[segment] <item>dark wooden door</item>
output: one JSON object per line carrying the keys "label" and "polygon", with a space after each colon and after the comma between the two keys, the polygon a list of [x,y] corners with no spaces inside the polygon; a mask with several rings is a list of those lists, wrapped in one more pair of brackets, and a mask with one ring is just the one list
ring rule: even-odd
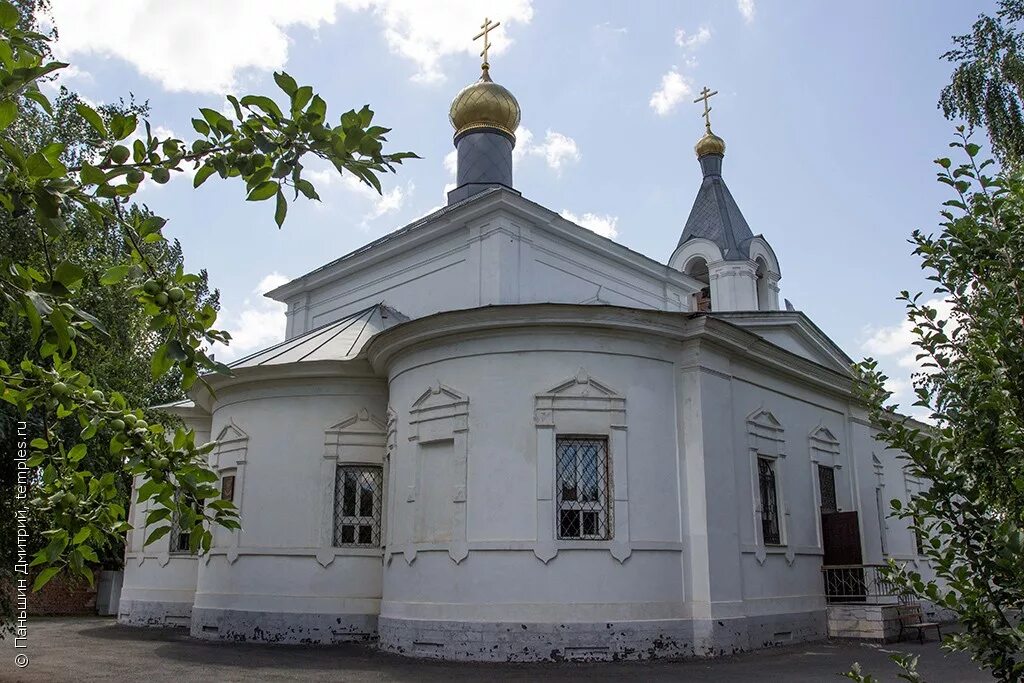
{"label": "dark wooden door", "polygon": [[860,543],[858,514],[856,510],[846,512],[828,512],[821,515],[824,552],[823,565],[862,565],[862,551]]}

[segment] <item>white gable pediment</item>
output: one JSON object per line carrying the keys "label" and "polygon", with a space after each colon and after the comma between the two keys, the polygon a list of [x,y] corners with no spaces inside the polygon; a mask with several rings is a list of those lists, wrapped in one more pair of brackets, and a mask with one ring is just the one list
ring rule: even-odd
{"label": "white gable pediment", "polygon": [[215,441],[216,446],[210,455],[210,464],[217,468],[225,466],[225,464],[233,466],[237,461],[244,461],[247,450],[249,435],[232,420],[221,429]]}
{"label": "white gable pediment", "polygon": [[715,317],[758,335],[771,344],[816,363],[829,369],[850,376],[853,361],[828,337],[819,329],[802,313],[795,311],[777,312],[754,312],[714,313]]}
{"label": "white gable pediment", "polygon": [[585,368],[580,367],[575,375],[561,382],[546,392],[535,395],[535,425],[552,425],[554,413],[561,411],[574,411],[595,414],[603,412],[609,416],[613,426],[625,426],[626,398],[606,384],[591,377]]}
{"label": "white gable pediment", "polygon": [[760,428],[772,432],[779,432],[783,431],[783,427],[780,421],[768,410],[763,408],[760,408],[749,415],[746,420],[750,428]]}
{"label": "white gable pediment", "polygon": [[830,429],[824,425],[820,425],[809,434],[809,443],[811,451],[811,457],[813,461],[820,461],[824,454],[830,456],[834,459],[840,454],[841,446],[840,441]]}
{"label": "white gable pediment", "polygon": [[839,441],[833,433],[826,426],[820,426],[811,433],[810,438],[824,445],[839,445]]}
{"label": "white gable pediment", "polygon": [[747,416],[747,436],[748,446],[753,452],[780,457],[785,456],[785,431],[782,424],[771,411],[762,406]]}
{"label": "white gable pediment", "polygon": [[560,383],[548,391],[538,395],[538,398],[582,398],[619,399],[623,398],[620,394],[606,385],[589,376],[585,368],[580,367],[574,376]]}
{"label": "white gable pediment", "polygon": [[464,403],[468,403],[469,397],[454,389],[438,382],[423,392],[414,402],[411,408],[411,412],[419,412]]}
{"label": "white gable pediment", "polygon": [[223,446],[230,443],[248,439],[248,434],[232,421],[232,422],[224,426],[218,434],[216,441]]}
{"label": "white gable pediment", "polygon": [[387,425],[383,420],[373,415],[365,407],[325,430],[325,452],[329,455],[339,455],[341,446],[383,446],[385,442],[387,433]]}
{"label": "white gable pediment", "polygon": [[387,427],[386,423],[382,420],[371,414],[366,408],[362,408],[356,413],[333,425],[326,430],[329,433],[334,433],[338,434],[347,433],[386,433]]}

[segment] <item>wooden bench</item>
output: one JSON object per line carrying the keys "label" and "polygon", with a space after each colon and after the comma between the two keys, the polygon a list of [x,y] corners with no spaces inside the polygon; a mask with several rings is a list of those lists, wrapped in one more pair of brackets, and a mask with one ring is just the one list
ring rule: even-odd
{"label": "wooden bench", "polygon": [[940,640],[941,640],[941,625],[937,622],[929,622],[925,621],[921,607],[917,602],[912,604],[903,604],[898,606],[898,615],[900,622],[900,629],[898,641],[902,641],[904,631],[909,630],[916,629],[917,631],[919,642],[924,643],[924,633],[925,629],[934,627]]}

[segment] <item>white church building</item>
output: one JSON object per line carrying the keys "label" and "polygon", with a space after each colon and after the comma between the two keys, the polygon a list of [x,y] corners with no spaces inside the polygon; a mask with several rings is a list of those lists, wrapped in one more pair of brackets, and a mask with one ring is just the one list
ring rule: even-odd
{"label": "white church building", "polygon": [[177,532],[143,548],[145,508],[133,505],[119,618],[125,624],[187,626],[196,638],[294,643],[377,640],[383,650],[421,657],[476,660],[618,659],[715,655],[826,636],[826,601],[822,565],[878,564],[890,557],[926,566],[904,521],[885,518],[890,498],[906,498],[917,486],[880,442],[853,392],[849,357],[801,312],[779,304],[780,262],[766,237],[751,231],[722,176],[725,142],[708,128],[695,150],[704,177],[676,248],[659,260],[635,252],[529,200],[512,183],[512,153],[521,109],[509,91],[491,80],[486,62],[481,79],[460,92],[450,108],[458,159],[457,183],[445,207],[267,293],[287,305],[287,340],[232,364],[234,376],[209,375],[216,397],[197,388],[188,400],[165,407],[197,431],[197,441],[218,440],[209,463],[220,475],[222,496],[239,506],[242,530],[215,529],[212,551],[197,557]]}

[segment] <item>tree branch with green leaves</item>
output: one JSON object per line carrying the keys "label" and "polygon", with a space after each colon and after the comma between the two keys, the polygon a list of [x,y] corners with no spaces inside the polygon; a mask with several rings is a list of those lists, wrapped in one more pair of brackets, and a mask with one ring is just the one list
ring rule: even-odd
{"label": "tree branch with green leaves", "polygon": [[31,440],[29,462],[34,469],[32,508],[51,520],[44,547],[32,557],[36,590],[64,569],[92,581],[92,567],[99,555],[130,528],[110,472],[93,473],[82,467],[89,444],[100,434],[110,435],[107,448],[129,474],[143,482],[136,492],[137,503],[148,504],[146,545],[170,533],[172,518],[188,536],[193,552],[209,551],[213,526],[239,528],[238,513],[232,503],[221,499],[207,456],[216,444],[196,444],[194,431],[148,423],[141,406],[129,404],[122,392],[102,390],[76,362],[80,344],[100,345],[109,333],[81,300],[89,263],[60,255],[55,247],[68,230],[70,217],[84,212],[98,224],[115,228],[130,259],[105,271],[97,284],[127,292],[157,338],[150,366],[154,380],[179,372],[181,389],[188,391],[208,373],[231,373],[207,353],[213,343],[230,343],[230,334],[216,327],[217,309],[206,299],[204,275],[157,267],[169,247],[163,218],[135,208],[131,201],[144,183],[166,184],[176,174],[192,171],[195,188],[214,176],[243,182],[247,201],[274,201],[274,221],[281,228],[292,200],[320,200],[315,187],[302,172],[309,159],[321,159],[380,192],[380,177],[415,154],[384,151],[388,129],[374,124],[370,107],[345,112],[332,125],[325,100],[284,72],[273,75],[286,104],[264,95],[229,96],[233,117],[204,107],[192,122],[197,135],[192,141],[154,135],[150,123],[129,110],[104,115],[82,101],[75,107],[92,132],[74,155],[62,141],[44,141],[38,145],[13,133],[22,117],[53,114],[52,103],[38,85],[68,65],[47,59],[49,37],[31,29],[33,18],[0,0],[0,219],[21,223],[38,243],[39,262],[0,253],[0,296],[6,319],[25,330],[30,343],[21,357],[0,358],[0,396],[24,416],[32,415],[42,431]]}
{"label": "tree branch with green leaves", "polygon": [[916,567],[891,560],[887,576],[903,593],[953,612],[964,629],[943,639],[945,647],[966,652],[999,680],[1017,681],[1024,677],[1024,264],[1024,175],[1019,167],[991,176],[992,161],[979,159],[980,149],[960,126],[953,148],[963,153],[963,164],[938,158],[938,181],[950,188],[953,196],[943,204],[941,228],[936,235],[915,231],[910,239],[936,294],[949,305],[949,316],[921,300],[923,295],[901,292],[922,371],[914,376],[915,408],[925,412],[931,427],[899,415],[876,362],[868,358],[857,367],[864,398],[882,443],[903,453],[905,471],[925,484],[905,502],[892,500],[893,512],[923,539],[922,552],[935,576],[926,579]]}

